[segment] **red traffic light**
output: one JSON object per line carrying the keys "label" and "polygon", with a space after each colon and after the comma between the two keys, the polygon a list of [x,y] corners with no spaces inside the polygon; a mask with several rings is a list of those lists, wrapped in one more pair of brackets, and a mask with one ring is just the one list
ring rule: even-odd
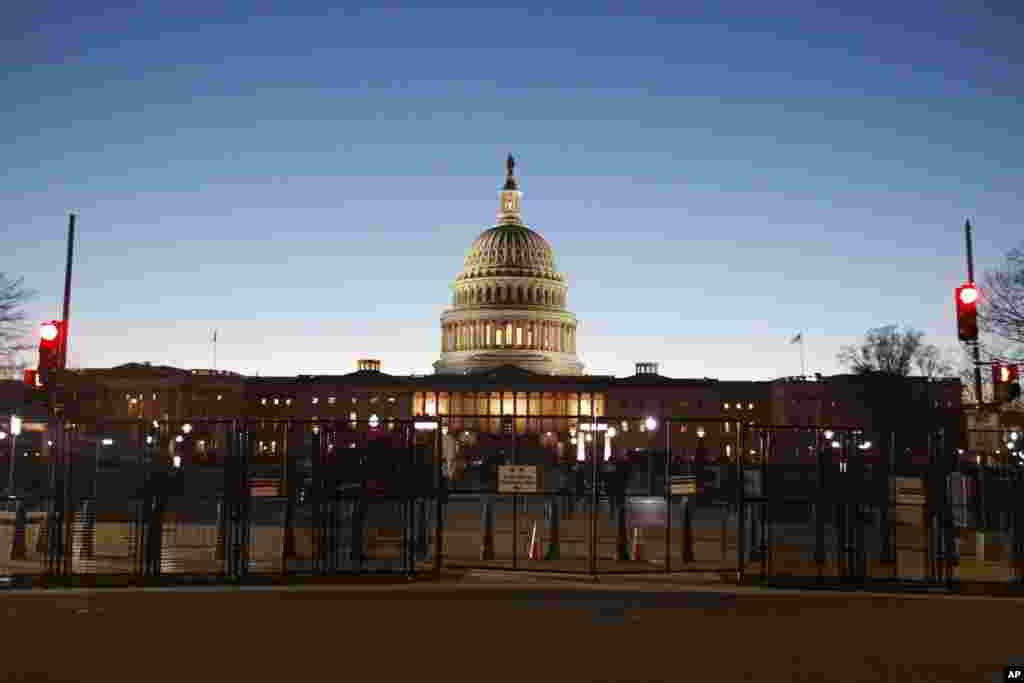
{"label": "red traffic light", "polygon": [[65,340],[65,329],[63,321],[53,320],[42,324],[39,329],[40,338],[39,347],[38,380],[44,386],[49,385],[55,372],[63,369],[62,353]]}
{"label": "red traffic light", "polygon": [[1005,365],[996,361],[993,365],[992,370],[994,394],[995,401],[998,403],[1003,403],[1015,400],[1019,398],[1021,394],[1021,388],[1019,382],[1019,367],[1015,364]]}
{"label": "red traffic light", "polygon": [[979,295],[977,288],[971,284],[967,284],[958,289],[958,299],[961,304],[968,305],[975,304]]}
{"label": "red traffic light", "polygon": [[979,297],[979,291],[973,283],[969,282],[955,289],[955,298],[958,334],[958,338],[962,341],[974,341],[978,338],[977,304]]}
{"label": "red traffic light", "polygon": [[55,322],[47,322],[42,325],[40,329],[40,336],[43,341],[53,341],[57,339],[60,333],[59,325]]}

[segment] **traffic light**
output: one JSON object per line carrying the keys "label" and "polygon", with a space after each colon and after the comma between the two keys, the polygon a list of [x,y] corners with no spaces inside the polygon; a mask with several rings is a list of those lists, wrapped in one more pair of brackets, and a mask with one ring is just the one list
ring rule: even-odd
{"label": "traffic light", "polygon": [[62,348],[64,333],[64,326],[62,321],[49,321],[41,325],[39,332],[40,337],[39,348],[38,378],[43,385],[50,384],[55,371],[62,369]]}
{"label": "traffic light", "polygon": [[1006,403],[1020,398],[1021,394],[1021,388],[1019,382],[1019,367],[1016,365],[1006,365],[999,363],[993,363],[993,382],[995,401],[998,403]]}
{"label": "traffic light", "polygon": [[958,336],[961,341],[975,341],[978,336],[977,313],[977,304],[979,297],[979,291],[973,283],[969,282],[955,289],[955,299],[958,329]]}

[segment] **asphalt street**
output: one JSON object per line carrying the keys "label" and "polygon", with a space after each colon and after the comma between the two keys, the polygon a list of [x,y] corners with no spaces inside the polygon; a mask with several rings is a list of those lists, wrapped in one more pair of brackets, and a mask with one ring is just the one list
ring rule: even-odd
{"label": "asphalt street", "polygon": [[3,622],[0,662],[7,681],[285,681],[309,676],[378,681],[493,680],[618,681],[998,681],[1006,664],[1024,662],[1019,633],[1024,601],[1002,598],[809,593],[700,585],[547,583],[464,579],[460,583],[256,589],[74,590],[0,593]]}

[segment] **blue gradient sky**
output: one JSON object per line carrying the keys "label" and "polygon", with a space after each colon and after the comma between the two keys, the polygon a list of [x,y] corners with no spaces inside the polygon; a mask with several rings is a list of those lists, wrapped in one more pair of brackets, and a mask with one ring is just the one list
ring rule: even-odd
{"label": "blue gradient sky", "polygon": [[979,270],[993,265],[1024,237],[1024,98],[1024,16],[1018,2],[980,3],[852,3],[843,10],[812,2],[758,4],[692,3],[666,13],[675,3],[587,3],[588,13],[531,9],[418,9],[332,10],[312,3],[256,2],[227,11],[210,2],[151,3],[151,10],[109,9],[83,1],[6,3],[0,11],[0,212],[3,228],[0,270],[23,275],[40,294],[30,313],[40,319],[56,316],[61,296],[66,209],[80,210],[71,363],[91,368],[138,360],[208,368],[211,331],[219,328],[218,366],[248,373],[348,372],[357,357],[379,357],[388,372],[428,371],[439,351],[438,321],[468,246],[494,221],[505,153],[517,154],[525,220],[547,238],[570,282],[569,304],[580,320],[578,348],[590,371],[630,374],[635,360],[657,360],[671,376],[767,379],[800,371],[798,348],[786,343],[799,330],[805,331],[809,371],[836,372],[835,353],[870,327],[895,321],[922,329],[940,347],[955,346],[952,289],[964,278],[962,222],[973,217]]}

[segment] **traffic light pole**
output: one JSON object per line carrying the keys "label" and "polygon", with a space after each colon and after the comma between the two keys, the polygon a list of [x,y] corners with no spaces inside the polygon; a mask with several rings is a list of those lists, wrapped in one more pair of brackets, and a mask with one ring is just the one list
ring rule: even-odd
{"label": "traffic light pole", "polygon": [[64,370],[67,366],[67,353],[69,329],[71,285],[76,214],[72,212],[69,215],[67,255],[64,292],[62,314],[62,335],[60,353],[60,369]]}
{"label": "traffic light pole", "polygon": [[[977,405],[980,410],[983,405],[981,374],[980,345],[978,340],[976,339],[970,344],[972,349],[974,365],[974,386]],[[969,220],[965,222],[966,253],[968,281],[974,284],[974,272],[972,230]]]}

